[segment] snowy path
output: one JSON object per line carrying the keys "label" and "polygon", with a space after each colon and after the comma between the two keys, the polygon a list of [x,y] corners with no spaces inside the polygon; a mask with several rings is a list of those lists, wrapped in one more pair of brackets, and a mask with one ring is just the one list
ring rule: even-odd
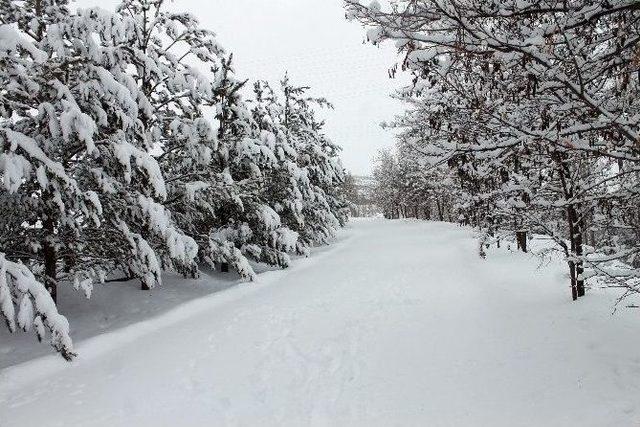
{"label": "snowy path", "polygon": [[570,304],[559,266],[551,265],[537,271],[535,261],[522,254],[494,253],[485,262],[477,257],[475,243],[467,230],[440,223],[390,222],[380,220],[356,222],[345,233],[347,237],[327,252],[298,263],[291,271],[269,273],[256,284],[246,285],[198,300],[152,321],[79,344],[80,358],[70,367],[50,357],[0,372],[0,426],[116,426],[263,425],[570,426],[631,426],[640,424],[640,371],[639,314],[631,309],[611,317],[610,295],[595,292],[579,304]]}

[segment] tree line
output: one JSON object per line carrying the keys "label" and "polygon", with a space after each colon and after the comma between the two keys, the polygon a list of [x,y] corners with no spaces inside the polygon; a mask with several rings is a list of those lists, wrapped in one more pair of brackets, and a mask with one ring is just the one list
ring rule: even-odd
{"label": "tree line", "polygon": [[75,356],[66,318],[56,310],[57,286],[67,282],[90,297],[94,284],[115,280],[139,279],[143,290],[162,284],[162,271],[170,270],[195,278],[202,264],[235,271],[247,281],[255,276],[250,260],[287,268],[293,255],[306,255],[312,245],[326,243],[347,219],[349,205],[341,191],[345,173],[338,157],[340,148],[325,135],[317,109],[332,107],[326,99],[309,95],[309,87],[293,85],[286,75],[276,86],[262,80],[251,84],[236,77],[231,57],[217,41],[214,33],[202,27],[194,15],[168,11],[163,0],[124,0],[114,12],[98,8],[72,10],[67,0],[10,0],[0,3],[0,221],[0,310],[10,331],[34,329],[40,340],[49,332],[52,346],[68,360]]}
{"label": "tree line", "polygon": [[430,215],[439,210],[438,218],[471,225],[484,231],[483,245],[515,232],[526,249],[526,236],[537,232],[551,237],[567,261],[572,299],[585,295],[586,281],[624,289],[623,297],[640,291],[640,97],[640,2],[633,0],[544,0],[538,1],[402,0],[364,5],[355,0],[346,0],[347,17],[366,25],[368,40],[375,44],[390,40],[398,47],[399,61],[390,68],[391,75],[404,69],[412,74],[414,82],[394,95],[406,103],[406,112],[388,125],[399,130],[396,152],[383,153],[378,162],[379,194],[388,216]]}

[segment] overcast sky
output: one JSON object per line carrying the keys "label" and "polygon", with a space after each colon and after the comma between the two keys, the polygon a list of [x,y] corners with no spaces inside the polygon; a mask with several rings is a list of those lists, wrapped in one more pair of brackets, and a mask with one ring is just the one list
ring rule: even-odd
{"label": "overcast sky", "polygon": [[[227,51],[234,53],[237,74],[242,78],[268,80],[276,83],[288,70],[293,83],[311,86],[314,94],[326,97],[335,105],[335,111],[326,114],[328,135],[344,149],[341,157],[346,168],[356,174],[369,174],[371,159],[380,148],[393,145],[393,134],[380,128],[379,124],[401,112],[402,106],[387,96],[402,83],[388,78],[387,71],[397,57],[392,46],[375,47],[364,43],[364,30],[356,23],[345,21],[342,0],[176,0],[170,4],[170,9],[193,12],[205,27],[214,31]],[[118,0],[79,0],[76,4],[81,7],[96,6],[113,9]]]}

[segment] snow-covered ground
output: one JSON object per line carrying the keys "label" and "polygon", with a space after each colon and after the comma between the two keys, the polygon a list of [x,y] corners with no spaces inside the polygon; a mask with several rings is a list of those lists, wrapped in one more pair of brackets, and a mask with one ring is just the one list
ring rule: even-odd
{"label": "snow-covered ground", "polygon": [[[161,315],[184,303],[237,285],[242,282],[236,273],[223,274],[205,270],[197,280],[184,280],[181,275],[164,274],[163,285],[150,291],[140,292],[140,281],[122,282],[113,282],[103,285],[96,285],[91,299],[87,300],[83,292],[74,290],[70,283],[59,288],[59,311],[68,318],[75,343],[100,334],[109,333],[140,321]],[[7,328],[0,327],[0,369],[41,356],[49,354],[53,351],[50,346],[38,343],[33,333],[10,333]],[[255,271],[265,271],[265,266],[255,265]]]}
{"label": "snow-covered ground", "polygon": [[[69,365],[53,354],[0,370],[0,426],[18,426],[337,425],[460,426],[631,426],[640,424],[640,311],[622,308],[612,315],[615,294],[595,289],[579,302],[572,304],[563,265],[554,261],[542,267],[529,255],[493,249],[486,260],[479,259],[471,231],[450,224],[376,220],[353,222],[333,247],[298,262],[289,270],[263,273],[256,283],[239,285],[213,293],[220,283],[174,298],[157,296],[162,299],[188,301],[174,309],[143,310],[134,323],[113,319],[94,330],[107,333],[77,342],[78,359]],[[12,355],[17,345],[1,343]]]}

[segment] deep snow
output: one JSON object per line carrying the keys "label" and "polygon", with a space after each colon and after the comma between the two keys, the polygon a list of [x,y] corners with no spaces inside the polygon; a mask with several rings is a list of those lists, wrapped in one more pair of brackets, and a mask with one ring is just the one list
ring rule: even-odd
{"label": "deep snow", "polygon": [[614,293],[593,289],[582,301],[571,303],[563,265],[555,261],[543,266],[529,255],[493,249],[485,261],[477,256],[477,244],[470,230],[443,223],[374,220],[353,222],[331,249],[296,262],[291,270],[263,273],[256,283],[241,285],[193,300],[163,314],[78,343],[79,358],[70,365],[52,355],[0,370],[0,426],[95,426],[255,425],[578,426],[631,426],[640,424],[640,311],[622,308],[612,315]]}
{"label": "deep snow", "polygon": [[[184,280],[180,275],[167,274],[163,275],[163,285],[141,293],[139,280],[127,282],[113,282],[95,286],[91,299],[87,300],[83,292],[76,291],[71,284],[59,287],[59,312],[67,316],[70,323],[72,337],[76,343],[97,335],[112,332],[138,322],[161,315],[189,301],[238,285],[241,281],[238,275],[233,273],[223,274],[205,270],[200,278]],[[10,333],[7,328],[0,327],[0,369],[49,354],[53,351],[50,346],[38,343],[33,333]],[[256,271],[265,271],[264,266],[255,265]]]}

